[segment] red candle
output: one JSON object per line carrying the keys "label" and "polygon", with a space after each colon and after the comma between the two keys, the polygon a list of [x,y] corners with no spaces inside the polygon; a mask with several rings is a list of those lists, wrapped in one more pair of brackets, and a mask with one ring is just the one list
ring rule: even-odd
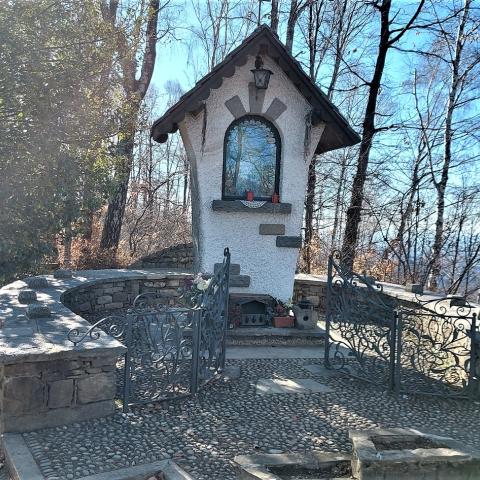
{"label": "red candle", "polygon": [[254,196],[253,191],[249,190],[250,191],[247,191],[246,195],[247,201],[252,201],[254,200]]}
{"label": "red candle", "polygon": [[279,203],[279,195],[276,193],[275,192],[272,196],[272,203]]}

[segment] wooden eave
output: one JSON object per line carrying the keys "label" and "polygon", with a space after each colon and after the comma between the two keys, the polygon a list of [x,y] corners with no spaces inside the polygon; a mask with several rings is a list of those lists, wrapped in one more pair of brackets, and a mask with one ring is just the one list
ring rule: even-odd
{"label": "wooden eave", "polygon": [[333,104],[319,88],[305,73],[298,61],[293,58],[274,32],[267,25],[261,25],[208,74],[198,81],[194,87],[180,98],[178,102],[168,109],[162,117],[155,121],[151,129],[151,135],[154,140],[160,143],[167,142],[168,134],[176,132],[179,124],[188,113],[198,113],[213,89],[218,89],[222,84],[224,78],[228,78],[234,75],[236,67],[244,65],[250,56],[254,56],[260,53],[273,59],[313,108],[313,125],[323,122],[326,126],[320,141],[315,150],[317,154],[356,144],[360,141],[360,137],[350,126],[347,121]]}

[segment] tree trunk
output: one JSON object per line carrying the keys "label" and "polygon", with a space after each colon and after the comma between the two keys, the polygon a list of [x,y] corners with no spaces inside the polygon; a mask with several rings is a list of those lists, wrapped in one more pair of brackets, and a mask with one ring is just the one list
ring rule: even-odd
{"label": "tree trunk", "polygon": [[301,13],[306,7],[308,4],[308,2],[299,5],[297,0],[291,0],[290,7],[289,15],[287,23],[286,40],[285,45],[288,52],[292,54],[294,34],[297,21]]}
{"label": "tree trunk", "polygon": [[[111,249],[116,250],[118,247],[126,204],[130,174],[133,162],[133,155],[135,132],[140,106],[150,84],[154,68],[156,56],[157,29],[160,5],[159,0],[150,0],[148,4],[148,18],[146,26],[142,65],[139,80],[135,78],[137,67],[136,57],[137,53],[128,42],[124,31],[115,26],[115,16],[106,18],[117,31],[119,39],[119,50],[122,54],[122,68],[124,89],[130,109],[129,113],[120,127],[126,138],[121,141],[122,148],[120,153],[123,155],[122,164],[117,176],[118,184],[118,190],[113,198],[109,203],[104,223],[100,245],[102,249]],[[116,0],[111,0],[111,4],[117,4]]]}
{"label": "tree trunk", "polygon": [[379,7],[381,16],[381,29],[378,53],[373,77],[370,86],[367,104],[363,124],[363,128],[356,173],[353,181],[350,205],[347,211],[346,223],[341,254],[342,261],[345,267],[352,270],[358,238],[361,215],[361,210],[364,197],[364,189],[369,158],[373,137],[375,133],[375,117],[377,101],[389,45],[389,12],[391,4],[390,0],[384,0],[381,6]]}
{"label": "tree trunk", "polygon": [[373,77],[369,84],[369,91],[366,109],[363,123],[362,138],[360,146],[356,173],[353,181],[350,205],[347,211],[346,223],[341,253],[342,263],[345,268],[352,270],[357,245],[366,178],[370,152],[374,136],[376,132],[375,123],[376,107],[388,50],[409,30],[418,16],[425,2],[424,0],[420,1],[414,14],[403,28],[393,30],[395,36],[391,38],[389,11],[391,7],[391,0],[383,0],[382,4],[374,4],[380,13],[381,22],[379,47]]}
{"label": "tree trunk", "polygon": [[317,157],[315,154],[308,168],[308,175],[307,192],[305,206],[305,228],[304,251],[304,255],[305,269],[306,273],[311,273],[311,242],[313,238],[313,224],[315,201],[316,169],[316,161]]}
{"label": "tree trunk", "polygon": [[452,70],[448,103],[445,117],[444,146],[443,164],[440,182],[434,182],[437,190],[437,217],[435,227],[435,235],[432,250],[432,264],[429,288],[435,291],[438,287],[438,283],[441,272],[441,251],[443,246],[445,203],[445,194],[449,176],[449,170],[451,162],[451,150],[453,133],[452,126],[453,114],[456,107],[458,86],[460,85],[460,78],[459,69],[464,42],[464,33],[465,27],[468,17],[471,0],[465,0],[464,8],[461,20],[458,29],[455,44],[455,55],[452,61]]}
{"label": "tree trunk", "polygon": [[331,243],[331,250],[333,251],[336,247],[336,242],[337,232],[339,227],[341,223],[340,219],[342,199],[342,192],[345,181],[346,172],[347,170],[348,157],[345,153],[342,157],[342,161],[341,165],[340,176],[336,193],[334,221],[332,232]]}
{"label": "tree trunk", "polygon": [[278,13],[278,0],[272,0],[271,11],[271,29],[276,33],[277,33],[279,20]]}
{"label": "tree trunk", "polygon": [[131,168],[133,161],[134,139],[134,133],[132,133],[129,138],[124,140],[121,144],[123,148],[122,154],[124,155],[122,168],[117,176],[119,182],[116,193],[112,200],[109,202],[102,232],[100,245],[101,249],[116,249],[119,243],[121,231],[126,204]]}

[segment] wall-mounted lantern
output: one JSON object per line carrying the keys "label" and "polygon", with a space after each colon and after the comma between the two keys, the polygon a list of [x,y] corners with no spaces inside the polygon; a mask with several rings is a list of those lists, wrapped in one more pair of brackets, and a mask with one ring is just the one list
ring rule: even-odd
{"label": "wall-mounted lantern", "polygon": [[255,62],[255,69],[250,70],[254,74],[255,85],[257,89],[267,89],[268,87],[270,77],[273,73],[272,71],[263,68],[263,61],[260,55],[257,55]]}

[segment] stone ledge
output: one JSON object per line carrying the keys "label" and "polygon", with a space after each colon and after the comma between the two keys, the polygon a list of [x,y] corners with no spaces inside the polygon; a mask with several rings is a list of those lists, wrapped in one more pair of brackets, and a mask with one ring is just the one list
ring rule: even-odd
{"label": "stone ledge", "polygon": [[[240,275],[240,271],[241,269],[240,264],[232,263],[230,265],[229,271],[230,275]],[[214,273],[216,273],[220,271],[223,265],[222,263],[215,263],[214,266]]]}
{"label": "stone ledge", "polygon": [[248,213],[261,213],[284,214],[290,214],[293,206],[289,203],[275,203],[267,202],[263,205],[257,208],[250,208],[246,206],[239,200],[212,200],[212,210],[222,212],[229,212],[233,213],[237,212]]}
{"label": "stone ledge", "polygon": [[269,467],[294,466],[313,469],[318,467],[323,464],[327,466],[335,463],[339,463],[349,464],[351,460],[351,455],[339,453],[321,452],[308,452],[306,453],[281,453],[263,454],[241,455],[234,457],[233,461],[238,465],[242,472],[240,478],[263,480],[280,480],[280,477],[271,473],[268,469]]}
{"label": "stone ledge", "polygon": [[227,330],[227,337],[230,338],[255,337],[278,337],[301,338],[325,338],[325,330],[317,326],[317,327],[311,330],[302,330],[291,328],[260,327],[241,327]]}
{"label": "stone ledge", "polygon": [[285,235],[285,225],[283,224],[260,224],[259,229],[259,234],[262,235]]}
{"label": "stone ledge", "polygon": [[277,236],[276,239],[276,245],[277,247],[288,248],[300,248],[302,245],[302,238],[299,236]]}
{"label": "stone ledge", "polygon": [[[121,308],[118,294],[115,290],[114,284],[137,280],[142,281],[165,281],[173,283],[192,275],[189,271],[172,269],[162,270],[105,269],[107,270],[89,270],[73,272],[72,278],[56,278],[52,275],[47,276],[31,277],[22,281],[16,281],[0,289],[0,323],[3,327],[0,331],[0,364],[12,364],[24,361],[32,362],[68,358],[76,358],[79,354],[88,356],[109,355],[119,355],[125,352],[125,347],[116,340],[106,335],[101,335],[99,339],[84,342],[76,347],[66,339],[69,330],[75,328],[88,329],[91,324],[75,313],[63,303],[66,296],[77,290],[99,285],[103,287],[111,284],[112,293],[108,298],[115,302],[115,307]],[[27,312],[39,305],[48,305],[52,314],[47,318],[28,318]],[[19,302],[18,295],[27,288],[27,281],[31,286],[31,294],[36,296],[36,303],[27,304]],[[80,307],[80,311],[87,311]],[[110,309],[114,307],[110,303]]]}
{"label": "stone ledge", "polygon": [[246,275],[230,275],[229,280],[230,287],[249,287],[250,283],[250,276]]}

